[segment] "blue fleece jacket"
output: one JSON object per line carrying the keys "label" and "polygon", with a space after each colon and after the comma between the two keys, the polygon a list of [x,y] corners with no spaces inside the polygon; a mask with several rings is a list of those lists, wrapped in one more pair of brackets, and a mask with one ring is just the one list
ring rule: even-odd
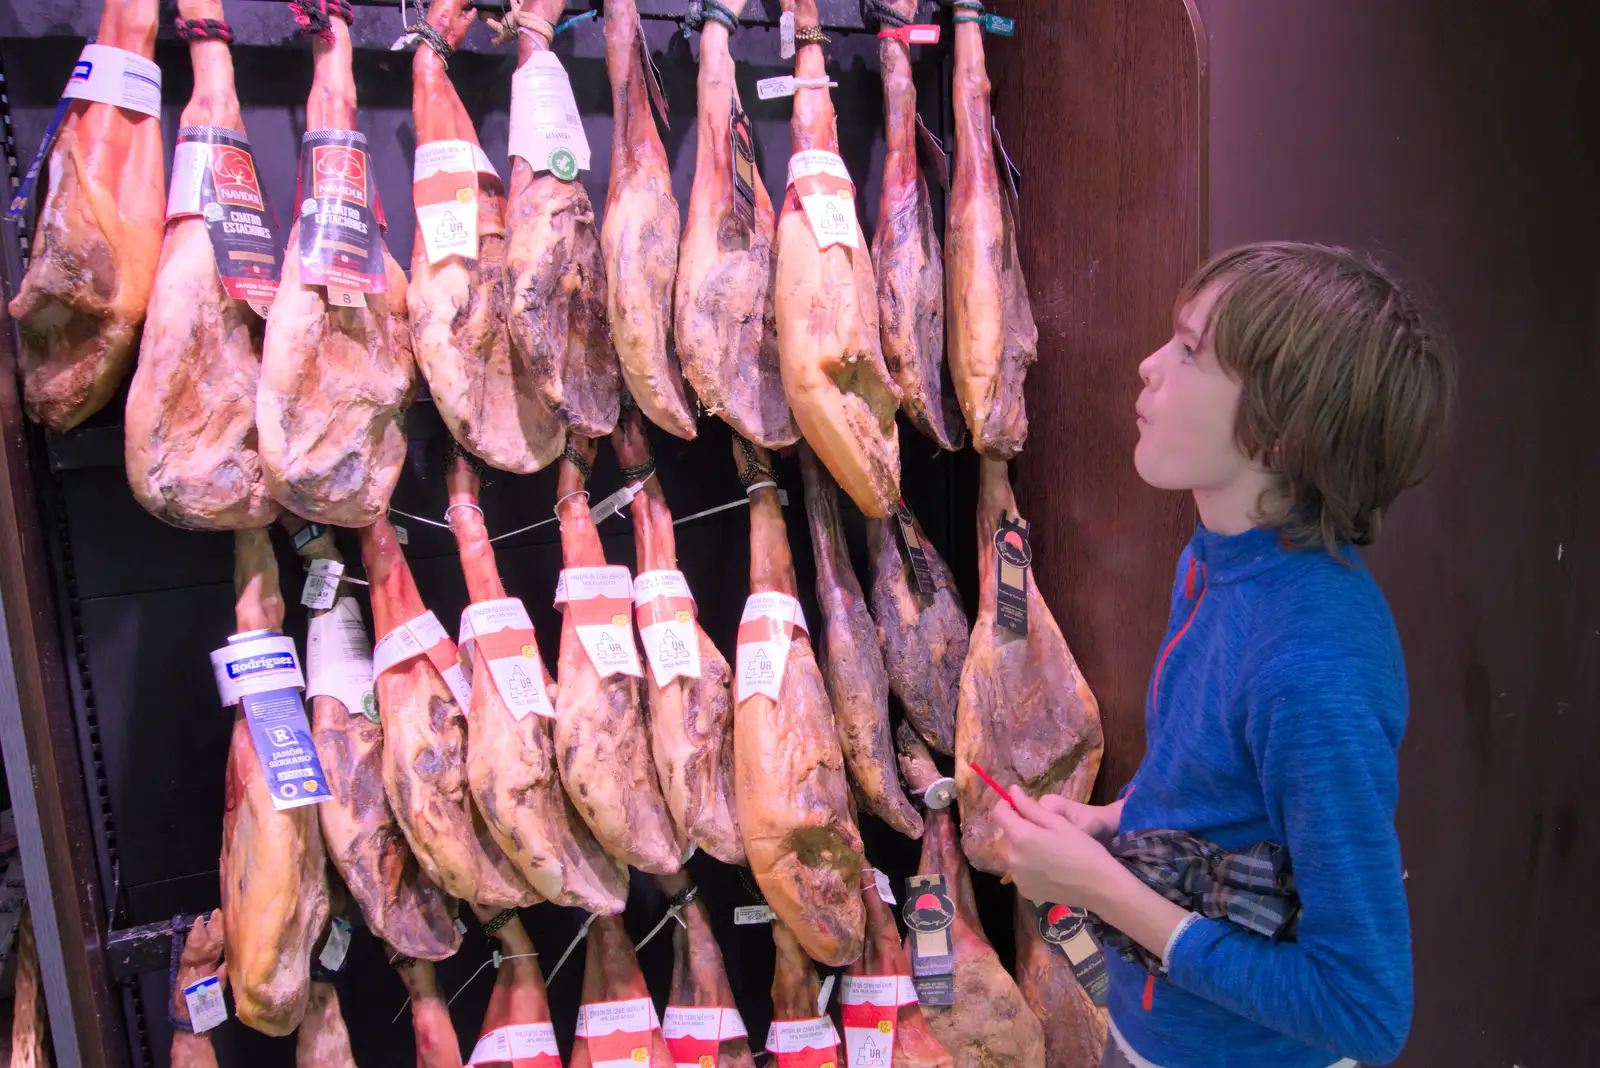
{"label": "blue fleece jacket", "polygon": [[1399,1056],[1412,1016],[1411,943],[1394,812],[1397,799],[1397,752],[1407,719],[1407,686],[1399,640],[1386,601],[1351,546],[1342,548],[1348,567],[1323,550],[1285,550],[1271,529],[1224,537],[1201,528],[1180,559],[1169,626],[1147,695],[1147,753],[1126,794],[1121,829],[1184,829],[1234,851],[1266,838],[1287,847],[1303,909],[1297,941],[1275,943],[1224,920],[1202,918],[1188,926],[1171,947],[1165,980],[1109,955],[1111,1019],[1135,1052],[1162,1068],[1322,1068],[1343,1058],[1384,1065]]}

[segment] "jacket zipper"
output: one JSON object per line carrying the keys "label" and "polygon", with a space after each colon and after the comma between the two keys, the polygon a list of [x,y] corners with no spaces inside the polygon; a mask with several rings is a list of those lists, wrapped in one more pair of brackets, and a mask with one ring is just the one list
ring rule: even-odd
{"label": "jacket zipper", "polygon": [[[1151,704],[1154,709],[1159,697],[1159,687],[1165,662],[1175,646],[1183,637],[1193,623],[1209,589],[1205,564],[1200,564],[1201,587],[1198,599],[1195,600],[1189,617],[1164,648],[1158,660],[1153,679]],[[1194,598],[1195,563],[1191,557],[1189,572],[1186,579],[1186,596]]]}

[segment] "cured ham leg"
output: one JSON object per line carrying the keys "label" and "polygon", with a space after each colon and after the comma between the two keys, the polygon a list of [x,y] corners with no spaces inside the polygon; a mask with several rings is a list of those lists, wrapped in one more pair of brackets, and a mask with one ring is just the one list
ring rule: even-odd
{"label": "cured ham leg", "polygon": [[[316,807],[325,848],[373,933],[406,955],[439,961],[455,954],[461,941],[443,893],[422,871],[389,804],[383,782],[383,728],[360,707],[350,709],[336,696],[324,694],[311,697],[313,734],[331,797]],[[355,598],[342,596],[333,609],[312,612],[314,639],[326,649],[319,655],[332,657],[343,628],[355,629],[370,662],[370,651]],[[303,559],[343,561],[330,530],[326,531],[297,550]],[[304,525],[296,518],[285,518],[284,526],[292,533]]]}
{"label": "cured ham leg", "polygon": [[[48,186],[37,221],[31,261],[9,311],[20,327],[24,406],[29,417],[55,432],[67,432],[101,409],[115,392],[129,368],[161,251],[165,206],[160,119],[105,103],[78,100],[72,103],[50,154]],[[159,15],[157,0],[106,0],[95,41],[152,59]]]}
{"label": "cured ham leg", "polygon": [[343,1019],[337,990],[331,983],[313,982],[306,1016],[296,1033],[296,1068],[356,1068],[347,1027]]}
{"label": "cured ham leg", "polygon": [[930,597],[916,588],[914,575],[902,549],[896,519],[867,521],[868,552],[872,573],[871,603],[892,693],[900,700],[906,718],[937,751],[948,755],[954,753],[955,725],[962,671],[968,654],[970,627],[952,571],[932,545],[913,516],[913,526],[937,587]]}
{"label": "cured ham leg", "polygon": [[[653,762],[641,679],[620,672],[601,677],[579,635],[575,607],[565,605],[561,639],[554,736],[562,781],[574,805],[603,847],[613,856],[644,871],[659,874],[677,871],[687,848],[672,823]],[[557,490],[564,566],[568,569],[606,567],[603,549],[582,488],[597,448],[593,439],[572,438],[560,465]]]}
{"label": "cured ham leg", "polygon": [[633,398],[654,424],[683,439],[696,437],[696,419],[685,395],[677,354],[671,348],[672,304],[679,240],[679,208],[673,196],[670,167],[652,113],[646,90],[648,48],[633,0],[605,0],[606,64],[611,83],[614,116],[612,162],[601,244],[606,273],[608,319],[623,378]]}
{"label": "cured ham leg", "polygon": [[[256,405],[264,322],[244,301],[231,298],[221,281],[206,219],[183,214],[167,224],[125,412],[125,465],[133,494],[148,511],[168,523],[193,530],[268,526],[279,511],[265,484],[257,448]],[[189,44],[195,89],[180,118],[180,127],[220,127],[244,134],[229,45],[220,39],[194,39]],[[221,0],[183,0],[180,18],[222,20]]]}
{"label": "cured ham leg", "polygon": [[[387,293],[369,294],[353,308],[332,305],[326,288],[301,279],[299,232],[303,220],[297,218],[290,231],[280,284],[267,319],[257,404],[260,451],[270,492],[282,505],[304,518],[354,528],[372,523],[386,508],[405,456],[404,410],[413,392],[412,342],[406,319],[406,280],[400,265],[385,251]],[[313,39],[314,75],[306,113],[306,131],[356,130],[356,99],[349,28],[342,18],[332,15],[328,32]]]}
{"label": "cured ham leg", "polygon": [[[513,353],[531,375],[537,394],[573,435],[592,437],[607,435],[614,427],[619,407],[619,370],[607,323],[606,280],[592,206],[583,184],[575,178],[566,182],[547,170],[536,172],[526,159],[513,156],[507,214],[509,234],[506,259],[511,304],[509,322]],[[526,66],[535,51],[548,51],[554,24],[560,20],[565,0],[526,0],[523,11],[535,16],[537,29],[527,28],[516,34],[518,67]]]}
{"label": "cured ham leg", "polygon": [[[697,899],[682,907],[680,914],[683,923],[672,927],[674,962],[663,1028],[670,1048],[674,1042],[675,1010],[721,1010],[714,1035],[721,1036],[716,1043],[714,1068],[753,1068],[753,1059],[744,1025],[735,1008],[735,1000],[705,906]],[[670,895],[678,895],[690,886],[688,876],[680,871],[677,875],[657,877],[662,889]],[[676,1064],[706,1064],[699,1057],[687,1058],[674,1048],[673,1059]],[[708,1056],[703,1043],[695,1052]],[[693,1033],[684,1037],[692,1040],[703,1036]]]}
{"label": "cured ham leg", "polygon": [[1097,702],[1039,591],[1030,570],[1026,569],[1028,635],[1020,636],[997,623],[997,554],[994,540],[1002,515],[1017,516],[1005,461],[981,460],[978,524],[980,602],[961,681],[957,723],[955,778],[963,823],[962,849],[975,868],[1002,875],[1007,867],[1006,849],[993,813],[999,797],[970,770],[975,761],[1004,788],[1019,783],[1033,798],[1053,793],[1079,800],[1087,798],[1102,759],[1103,741]]}
{"label": "cured ham leg", "polygon": [[[35,934],[28,905],[24,902],[18,922],[15,946],[16,959],[15,966],[12,1032],[8,1068],[49,1068],[51,1061],[49,1049],[50,1037]],[[198,1067],[207,1063],[199,1059],[190,1059],[190,1064]],[[210,1042],[202,1038],[205,1053],[210,1053]],[[213,1053],[209,1065],[216,1065]],[[183,1062],[173,1062],[181,1068]]]}
{"label": "cured ham leg", "polygon": [[[779,921],[771,924],[776,950],[772,985],[773,1021],[767,1042],[769,1050],[778,1054],[767,1063],[775,1068],[786,1064],[837,1063],[845,1058],[839,1056],[837,1030],[818,1004],[820,987],[812,960],[808,957],[795,933]],[[799,1057],[792,1058],[785,1055],[799,1053]]]}
{"label": "cured ham leg", "polygon": [[1028,435],[1023,390],[1026,368],[1036,360],[1038,336],[1022,275],[1014,219],[1015,207],[998,176],[993,139],[989,84],[984,61],[983,28],[971,20],[954,25],[953,107],[955,122],[955,161],[945,245],[949,357],[953,383],[976,450],[985,457],[1008,460],[1020,452]]}
{"label": "cured ham leg", "polygon": [[[954,1006],[946,1007],[924,1006],[924,1015],[940,1042],[953,1055],[956,1068],[1045,1068],[1045,1049],[1042,1027],[986,938],[977,913],[968,866],[958,847],[954,818],[948,809],[928,810],[919,874],[940,874],[956,911],[950,933],[954,954]],[[923,791],[938,777],[930,759],[913,741],[911,758],[902,761],[914,790]]]}
{"label": "cured ham leg", "polygon": [[[656,769],[674,824],[684,838],[723,862],[742,866],[746,860],[737,820],[733,775],[731,668],[697,622],[700,678],[674,677],[663,685],[647,667],[646,683]],[[673,521],[658,477],[645,473],[639,493],[629,505],[634,528],[638,572],[677,571]],[[654,467],[640,410],[631,406],[624,411],[611,438],[620,466],[634,472]]]}
{"label": "cured ham leg", "polygon": [[[755,223],[748,227],[736,212],[730,137],[732,110],[738,99],[727,27],[708,19],[701,30],[696,168],[678,260],[675,305],[674,338],[685,377],[706,409],[726,421],[738,434],[765,448],[791,445],[800,435],[782,388],[773,297],[775,216],[770,198],[752,160]],[[725,0],[724,6],[738,16],[746,0]]]}
{"label": "cured ham leg", "polygon": [[[226,965],[222,959],[224,944],[221,910],[214,910],[210,915],[197,917],[186,935],[173,987],[171,1011],[177,1020],[191,1024],[184,989],[202,979],[216,975],[223,984],[227,982]],[[169,1060],[170,1068],[217,1068],[218,1063],[209,1032],[195,1033],[174,1028]],[[22,1010],[23,992],[23,962],[19,951],[17,1009]],[[20,1066],[29,1062],[19,1061],[14,1043],[11,1064]],[[49,1061],[31,1063],[28,1068],[45,1068]],[[24,1014],[18,1011],[17,1020]]]}
{"label": "cured ham leg", "polygon": [[[805,629],[794,627],[788,645],[777,699],[756,691],[735,706],[735,780],[739,820],[749,864],[768,903],[813,959],[838,967],[853,961],[861,952],[865,920],[859,896],[862,846],[831,705]],[[768,454],[736,438],[733,448],[743,484],[770,483],[751,489],[751,594],[771,592],[794,598],[797,590],[789,543]]]}
{"label": "cured ham leg", "polygon": [[[536,1042],[543,1044],[551,1056],[558,1056],[545,985],[532,942],[516,912],[496,913],[480,906],[473,908],[480,924],[498,940],[503,959],[497,970],[495,986],[486,1010],[473,1060],[474,1065],[514,1068],[535,1064],[531,1056],[510,1057],[513,1048],[521,1049]],[[511,1028],[517,1030],[518,1046],[512,1047]]]}
{"label": "cured ham leg", "polygon": [[[866,943],[862,958],[846,967],[846,977],[907,977],[911,975],[910,956],[902,944],[897,924],[889,904],[882,899],[871,878],[863,878],[862,898],[866,916]],[[899,1006],[894,1023],[892,1068],[953,1068],[953,1060],[934,1034],[917,1002]],[[841,1003],[846,995],[841,991]]]}
{"label": "cured ham leg", "polygon": [[[572,806],[560,782],[550,718],[530,711],[519,720],[503,697],[487,667],[476,666],[468,725],[466,774],[472,798],[499,847],[539,894],[551,901],[611,915],[623,911],[629,881],[625,867],[604,852]],[[465,459],[457,457],[448,476],[451,526],[455,534],[470,597],[475,604],[506,599],[478,501],[478,478]],[[538,683],[553,695],[555,686],[546,669]]]}
{"label": "cured ham leg", "polygon": [[849,556],[839,516],[836,485],[807,444],[800,447],[808,519],[817,568],[817,596],[823,619],[821,658],[842,752],[857,794],[870,811],[899,832],[915,839],[922,834],[922,820],[901,790],[890,733],[888,711],[889,688],[879,638]]}
{"label": "cured ham leg", "polygon": [[[423,871],[447,893],[471,902],[499,907],[517,907],[534,903],[539,898],[497,845],[469,800],[465,770],[466,731],[461,710],[439,670],[424,654],[400,662],[376,676],[375,691],[384,735],[383,777],[388,800]],[[369,579],[376,632],[381,638],[425,614],[422,603],[391,524],[383,518],[361,532],[363,562]],[[454,643],[445,638],[450,656],[454,660]]]}
{"label": "cured ham leg", "polygon": [[[919,164],[916,93],[908,43],[889,37],[879,39],[880,68],[883,83],[886,150],[877,228],[872,245],[884,361],[901,391],[901,408],[918,430],[947,450],[957,450],[962,443],[961,424],[948,425],[943,397],[942,376],[944,344],[944,261],[926,180]],[[888,0],[887,8],[907,20],[915,20],[919,0]]]}
{"label": "cured ham leg", "polygon": [[1096,1006],[1078,982],[1065,955],[1040,935],[1035,905],[1018,895],[1015,917],[1016,956],[1016,980],[1026,1003],[1037,1017],[1043,1029],[1046,1068],[1097,1068],[1101,1064],[1108,1033],[1108,1013]]}
{"label": "cured ham leg", "polygon": [[[597,1063],[623,1060],[655,1068],[674,1068],[674,1062],[658,1024],[648,990],[636,959],[633,945],[619,916],[597,916],[588,934],[578,1033],[572,1048],[568,1068],[592,1068]],[[614,1020],[600,1020],[591,1009],[599,1003],[633,1003],[626,1023],[618,1028]]]}
{"label": "cured ham leg", "polygon": [[[785,392],[800,430],[836,479],[866,516],[881,517],[889,514],[899,497],[899,449],[895,413],[901,398],[883,358],[879,329],[876,282],[871,259],[858,220],[847,220],[855,232],[855,249],[842,244],[821,248],[793,182],[786,192],[778,228],[778,259],[775,298],[781,369]],[[792,130],[793,151],[839,152],[835,116],[828,88],[802,88],[795,91]],[[822,45],[808,42],[796,48],[796,78],[827,81]],[[819,27],[816,0],[782,0],[783,11],[794,13],[798,32]]]}
{"label": "cured ham leg", "polygon": [[[242,708],[236,714],[226,774],[220,897],[235,1012],[241,1022],[268,1035],[285,1036],[299,1026],[308,1004],[310,953],[328,918],[328,894],[324,877],[324,849],[313,806],[276,811]],[[282,628],[284,610],[276,561],[266,530],[252,529],[235,532],[236,632]]]}
{"label": "cured ham leg", "polygon": [[[532,473],[552,462],[564,446],[565,428],[543,403],[527,365],[513,358],[508,327],[506,193],[500,178],[482,172],[469,162],[476,188],[477,255],[449,255],[433,264],[419,223],[414,245],[411,280],[405,295],[417,361],[442,419],[460,445],[492,466],[517,473]],[[418,151],[445,141],[478,148],[476,131],[446,71],[444,58],[426,44],[417,48],[413,61],[413,109]],[[426,19],[454,48],[477,17],[464,0],[434,0]],[[459,171],[454,167],[432,179],[438,182]]]}
{"label": "cured ham leg", "polygon": [[428,961],[403,958],[393,963],[409,995],[417,1057],[417,1068],[462,1068],[463,1062],[458,1039],[449,1012],[448,1003],[438,990],[434,964]]}

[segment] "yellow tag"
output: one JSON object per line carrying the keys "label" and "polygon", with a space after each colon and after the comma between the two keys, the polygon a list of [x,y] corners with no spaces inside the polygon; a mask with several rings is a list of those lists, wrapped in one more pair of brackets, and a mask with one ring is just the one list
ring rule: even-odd
{"label": "yellow tag", "polygon": [[530,659],[535,659],[538,655],[538,651],[536,645],[528,644],[523,646],[521,652],[523,657]]}
{"label": "yellow tag", "polygon": [[631,1059],[636,1063],[644,1063],[648,1057],[648,1053],[646,1047],[638,1047],[633,1050],[631,1054]]}
{"label": "yellow tag", "polygon": [[466,187],[461,187],[457,192],[455,196],[459,203],[466,204],[472,202],[475,198],[475,189]]}
{"label": "yellow tag", "polygon": [[692,618],[691,613],[685,610],[676,612],[676,622],[680,624],[689,624]]}
{"label": "yellow tag", "polygon": [[877,1027],[880,1032],[884,1034],[889,1034],[893,1031],[893,1026],[891,1022],[887,1020],[882,1020],[878,1022]]}
{"label": "yellow tag", "polygon": [[715,1060],[709,1055],[704,1055],[699,1058],[700,1068],[714,1068]]}
{"label": "yellow tag", "polygon": [[624,615],[619,614],[612,617],[612,625],[618,627],[626,627],[628,624],[628,618]]}

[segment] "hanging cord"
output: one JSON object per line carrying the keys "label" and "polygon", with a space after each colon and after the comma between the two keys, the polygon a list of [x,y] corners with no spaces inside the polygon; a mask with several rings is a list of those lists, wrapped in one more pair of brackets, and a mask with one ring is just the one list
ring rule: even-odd
{"label": "hanging cord", "polygon": [[755,446],[741,436],[737,440],[747,468],[738,474],[739,482],[747,495],[760,488],[777,488],[774,472],[760,461]]}
{"label": "hanging cord", "polygon": [[[504,961],[509,960],[538,957],[537,952],[503,955],[496,949],[492,951],[490,959],[484,962],[457,990],[447,1001],[447,1007],[452,1004],[460,995],[484,970],[492,965],[497,971]],[[517,918],[518,912],[514,909],[505,909],[480,927],[485,936],[493,936],[513,919]]]}
{"label": "hanging cord", "polygon": [[695,885],[691,884],[670,899],[668,910],[661,920],[641,939],[635,945],[635,951],[643,948],[664,926],[675,919],[680,926],[687,927],[681,917],[682,910],[697,898],[698,890]]}
{"label": "hanging cord", "polygon": [[646,459],[644,463],[634,467],[624,467],[620,469],[620,474],[625,483],[636,484],[636,489],[642,486],[656,471],[656,462],[653,457]]}
{"label": "hanging cord", "polygon": [[911,19],[898,13],[882,0],[862,0],[862,9],[865,21],[869,19],[877,22],[880,28],[885,26],[899,28],[910,24]]}
{"label": "hanging cord", "polygon": [[740,24],[739,16],[717,0],[690,0],[687,12],[683,20],[686,29],[702,31],[707,21],[715,21],[724,26],[730,34],[736,31]]}
{"label": "hanging cord", "polygon": [[338,17],[348,25],[353,24],[353,11],[349,0],[290,0],[289,8],[299,28],[299,33],[304,36],[317,36],[329,41],[333,40],[332,17]]}
{"label": "hanging cord", "polygon": [[562,455],[562,459],[572,464],[587,481],[593,471],[591,462],[583,456],[569,440]]}
{"label": "hanging cord", "polygon": [[[982,0],[954,0],[949,4],[955,11],[952,18],[952,24],[971,23],[977,23],[982,24],[985,20],[984,16],[985,10]],[[961,12],[970,12],[965,15]]]}
{"label": "hanging cord", "polygon": [[796,45],[812,44],[823,45],[831,43],[831,39],[823,31],[819,25],[812,25],[796,29],[794,37]]}
{"label": "hanging cord", "polygon": [[179,15],[174,21],[176,31],[180,39],[189,42],[197,40],[216,40],[231,44],[235,38],[232,30],[226,21],[219,19],[187,19]]}
{"label": "hanging cord", "polygon": [[486,23],[494,34],[493,43],[498,46],[513,41],[520,30],[539,36],[547,47],[556,33],[556,27],[547,20],[528,10],[526,6],[532,0],[510,0],[505,14],[501,19],[488,18]]}
{"label": "hanging cord", "polygon": [[191,924],[181,914],[173,917],[171,924],[169,978],[169,992],[167,1000],[167,1012],[169,1023],[176,1030],[193,1034],[192,1020],[178,1018],[174,1005],[180,963],[185,939]]}
{"label": "hanging cord", "polygon": [[444,33],[425,21],[419,21],[406,27],[407,34],[416,37],[429,46],[440,58],[443,65],[448,67],[448,61],[455,50],[446,37]]}

